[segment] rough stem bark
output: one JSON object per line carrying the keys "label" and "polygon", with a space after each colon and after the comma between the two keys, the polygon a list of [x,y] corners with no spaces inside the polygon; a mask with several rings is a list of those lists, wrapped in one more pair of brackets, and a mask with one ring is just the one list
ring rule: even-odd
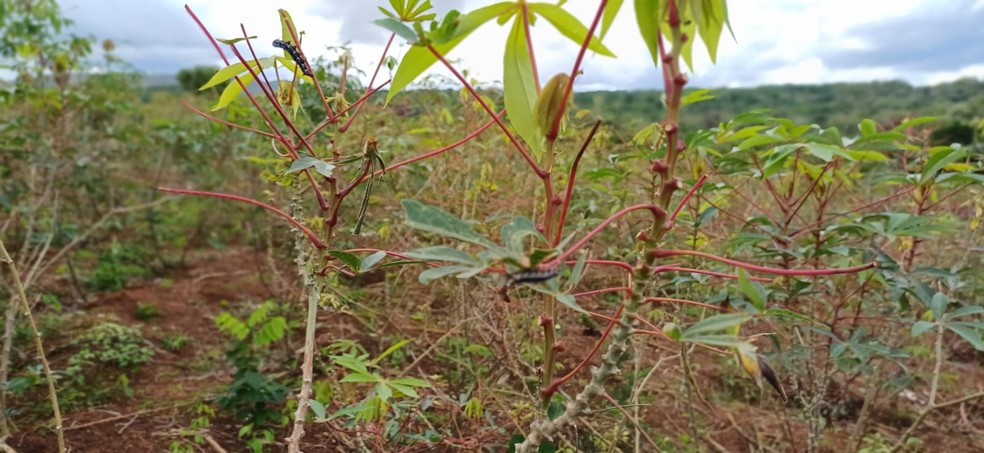
{"label": "rough stem bark", "polygon": [[[42,338],[31,312],[20,277],[13,260],[10,256],[2,240],[0,240],[0,262],[4,262],[9,266],[16,293],[16,297],[20,299],[21,306],[28,321],[35,340],[35,344],[39,359],[42,364],[44,370],[49,392],[49,396],[53,411],[58,452],[62,453],[67,452],[63,429],[61,414],[52,372],[44,351]],[[11,300],[11,304],[16,303]]]}

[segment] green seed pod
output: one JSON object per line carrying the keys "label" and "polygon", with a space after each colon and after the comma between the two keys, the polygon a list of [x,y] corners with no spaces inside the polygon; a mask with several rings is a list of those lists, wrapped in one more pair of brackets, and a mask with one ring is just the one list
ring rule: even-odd
{"label": "green seed pod", "polygon": [[556,131],[551,132],[556,116],[559,114],[563,115],[566,110],[572,103],[569,97],[566,105],[562,105],[564,94],[570,81],[570,76],[565,73],[559,73],[552,77],[541,91],[536,101],[534,108],[534,116],[541,131],[546,137],[548,141],[553,141],[556,137]]}
{"label": "green seed pod", "polygon": [[662,327],[663,332],[671,339],[678,342],[682,335],[681,329],[675,323],[671,322],[665,322]]}

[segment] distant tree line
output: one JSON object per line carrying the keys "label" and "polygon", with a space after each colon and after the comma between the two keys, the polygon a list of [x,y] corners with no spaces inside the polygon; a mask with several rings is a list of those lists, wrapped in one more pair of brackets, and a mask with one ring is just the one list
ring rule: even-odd
{"label": "distant tree line", "polygon": [[[762,108],[770,109],[775,115],[788,118],[800,123],[816,123],[825,127],[834,126],[849,136],[856,132],[859,118],[871,118],[885,125],[895,124],[904,118],[918,116],[937,116],[941,118],[933,140],[945,144],[956,143],[969,144],[982,139],[979,135],[984,117],[984,80],[965,78],[953,82],[929,86],[913,86],[901,81],[812,85],[791,85],[712,89],[709,94],[715,99],[686,106],[682,127],[687,130],[712,128],[740,113]],[[653,118],[663,118],[662,92],[654,90],[602,91],[576,93],[575,102],[579,108],[588,108],[630,132]]]}

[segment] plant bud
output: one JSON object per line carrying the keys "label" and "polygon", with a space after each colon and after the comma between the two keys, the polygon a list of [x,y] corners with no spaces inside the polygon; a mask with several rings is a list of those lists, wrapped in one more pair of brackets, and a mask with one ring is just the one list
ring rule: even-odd
{"label": "plant bud", "polygon": [[671,339],[678,342],[682,335],[681,329],[674,322],[668,322],[663,324],[662,329],[665,334]]}
{"label": "plant bud", "polygon": [[558,114],[563,115],[568,107],[572,104],[572,97],[568,98],[567,102],[562,105],[564,95],[570,82],[570,76],[565,73],[558,73],[550,79],[546,85],[541,91],[536,101],[534,108],[534,117],[540,130],[546,137],[548,141],[552,141],[556,139],[556,131],[552,131],[554,121]]}

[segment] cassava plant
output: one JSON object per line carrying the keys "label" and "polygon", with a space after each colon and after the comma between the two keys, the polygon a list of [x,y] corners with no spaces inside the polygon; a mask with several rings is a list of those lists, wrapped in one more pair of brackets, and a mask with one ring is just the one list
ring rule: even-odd
{"label": "cassava plant", "polygon": [[[624,2],[600,0],[587,26],[564,9],[564,3],[502,2],[438,18],[425,0],[392,0],[376,24],[392,32],[366,88],[353,95],[348,57],[343,55],[337,75],[310,61],[301,33],[285,10],[279,11],[283,34],[269,46],[248,34],[219,40],[191,13],[226,64],[202,89],[226,84],[213,111],[244,96],[262,118],[260,127],[246,126],[199,110],[195,113],[226,126],[247,131],[272,144],[279,168],[270,179],[287,188],[282,207],[231,194],[161,187],[164,191],[246,202],[275,213],[293,225],[294,253],[307,304],[301,379],[288,451],[300,451],[309,406],[334,431],[345,431],[335,419],[347,417],[356,434],[351,446],[363,450],[392,449],[413,412],[403,406],[389,419],[386,405],[396,383],[408,384],[399,394],[413,398],[426,381],[387,374],[368,354],[333,357],[350,372],[341,382],[374,384],[362,403],[328,414],[327,408],[340,403],[313,397],[318,309],[336,303],[337,275],[366,274],[392,265],[425,265],[417,280],[425,284],[450,276],[477,282],[504,303],[514,304],[538,325],[537,364],[524,381],[537,402],[522,418],[530,424],[509,448],[524,452],[566,441],[569,426],[588,418],[598,401],[616,402],[613,380],[633,369],[631,394],[636,402],[659,364],[643,363],[640,338],[668,345],[678,353],[689,389],[705,403],[689,360],[697,349],[735,358],[761,388],[766,381],[782,400],[794,399],[810,423],[806,449],[816,451],[831,382],[841,374],[875,383],[882,375],[871,365],[899,359],[893,352],[905,338],[893,336],[888,347],[872,342],[864,329],[866,300],[928,295],[922,286],[901,276],[886,252],[890,228],[908,229],[900,273],[910,273],[918,261],[921,219],[938,203],[938,183],[950,183],[949,194],[978,182],[968,170],[944,172],[966,156],[939,148],[918,155],[923,169],[915,179],[903,158],[904,176],[882,197],[844,211],[835,203],[861,179],[866,166],[888,162],[887,152],[899,149],[917,155],[907,132],[921,119],[885,132],[863,121],[859,139],[844,139],[839,132],[752,112],[705,131],[680,131],[680,118],[688,104],[712,98],[704,91],[684,92],[695,41],[701,41],[713,61],[729,20],[725,0],[638,0],[633,3],[638,27],[663,87],[665,116],[633,136],[634,175],[644,175],[644,189],[619,193],[619,202],[597,218],[578,199],[586,185],[578,174],[592,145],[610,146],[602,122],[572,107],[572,91],[584,71],[587,52],[615,58],[603,42]],[[380,178],[471,142],[495,125],[499,140],[480,156],[482,173],[465,200],[493,187],[492,162],[499,163],[505,146],[541,188],[535,196],[515,194],[530,215],[493,216],[484,222],[412,199],[401,200],[407,222],[430,246],[402,252],[396,242],[344,247],[364,229]],[[352,132],[375,94],[389,84],[388,103],[435,65],[463,88],[467,104],[487,117],[456,142],[390,164],[384,159],[388,137],[375,135],[366,120],[358,138]],[[506,26],[500,109],[495,106],[500,93],[480,89],[447,55],[478,28],[494,21]],[[535,25],[552,27],[579,46],[570,71],[541,79],[533,45]],[[562,375],[559,354],[565,350],[563,322],[573,314],[605,326],[592,348]],[[945,328],[960,334],[979,327],[960,317],[977,315],[975,309],[947,311],[946,301],[928,292],[932,315],[914,326],[914,334],[936,329],[938,343]],[[781,374],[752,343],[761,334],[796,339],[785,345],[804,354],[774,354],[788,368],[800,369],[808,385],[788,393]],[[376,84],[391,47],[398,38],[411,44],[390,81]],[[888,202],[915,193],[916,220],[876,211]],[[725,249],[733,255],[749,254],[761,265],[708,252],[715,215]],[[620,298],[609,311],[585,309],[582,301],[609,293]],[[910,431],[931,411],[940,408],[934,392]],[[668,307],[659,322],[647,318],[649,304]],[[760,208],[746,184],[767,194],[770,204]],[[641,438],[659,447],[637,423],[635,449],[640,450]],[[623,246],[602,248],[611,256],[593,257],[602,240]],[[505,350],[509,364],[527,351]],[[447,445],[464,445],[462,439],[444,439]],[[857,445],[866,432],[859,422]],[[644,213],[642,225],[629,219]],[[362,199],[344,203],[353,192]],[[587,226],[586,233],[566,231]],[[737,268],[734,274],[714,267]],[[609,239],[614,229],[623,237]]]}
{"label": "cassava plant", "polygon": [[[590,27],[584,27],[562,9],[546,3],[502,2],[460,16],[453,14],[433,23],[428,34],[417,27],[417,35],[424,35],[407,54],[396,73],[389,97],[434,63],[441,62],[476,98],[544,186],[540,223],[517,217],[502,228],[502,245],[480,235],[463,222],[442,211],[411,201],[403,201],[409,225],[416,228],[484,248],[476,257],[447,246],[430,247],[405,254],[413,258],[454,264],[424,271],[421,282],[448,275],[466,278],[486,274],[504,275],[501,294],[507,301],[512,287],[524,284],[543,294],[544,309],[538,320],[543,329],[543,354],[539,393],[544,412],[559,387],[576,375],[610,337],[601,365],[591,371],[591,379],[575,397],[568,401],[562,413],[549,417],[541,411],[516,451],[531,451],[589,410],[590,403],[605,392],[604,384],[617,373],[629,350],[631,335],[648,332],[637,328],[639,307],[651,301],[701,304],[695,301],[646,297],[660,274],[671,272],[703,272],[670,264],[658,266],[658,260],[680,256],[694,256],[717,261],[742,269],[790,277],[854,273],[875,267],[875,263],[841,268],[788,269],[759,266],[696,251],[668,248],[663,239],[673,227],[678,213],[707,177],[700,177],[686,195],[674,205],[674,193],[684,186],[675,173],[689,147],[681,138],[678,123],[687,77],[682,70],[682,60],[689,61],[692,45],[699,34],[713,60],[719,38],[728,21],[725,2],[635,2],[640,32],[662,74],[667,115],[660,124],[643,131],[655,136],[651,146],[652,187],[646,203],[620,209],[575,243],[566,246],[563,234],[579,163],[593,134],[589,133],[569,168],[566,193],[555,189],[553,179],[560,166],[555,160],[557,140],[568,117],[569,97],[587,50],[611,56],[600,40],[619,10],[621,2],[600,2]],[[582,296],[609,291],[624,292],[624,301],[611,316],[591,313],[610,324],[592,352],[566,375],[554,378],[555,354],[565,347],[556,339],[558,303],[584,313],[571,293],[588,264],[619,267],[629,274],[630,285],[586,291]],[[511,130],[444,56],[478,26],[493,19],[512,23],[504,54],[503,95]],[[735,313],[708,318],[683,330],[653,328],[649,334],[665,336],[675,341],[731,348],[755,379],[766,378],[786,396],[768,362],[738,335],[738,327],[751,316]],[[635,266],[623,261],[570,259],[610,224],[633,211],[646,211],[652,218],[650,226],[637,234]],[[532,48],[531,25],[540,16],[581,46],[570,75],[560,74],[541,87]],[[392,20],[383,24],[409,39],[415,35],[409,28]],[[564,287],[557,282],[561,267],[576,265]],[[718,275],[742,280],[743,287],[752,287],[748,275]],[[601,25],[600,36],[594,34]]]}

